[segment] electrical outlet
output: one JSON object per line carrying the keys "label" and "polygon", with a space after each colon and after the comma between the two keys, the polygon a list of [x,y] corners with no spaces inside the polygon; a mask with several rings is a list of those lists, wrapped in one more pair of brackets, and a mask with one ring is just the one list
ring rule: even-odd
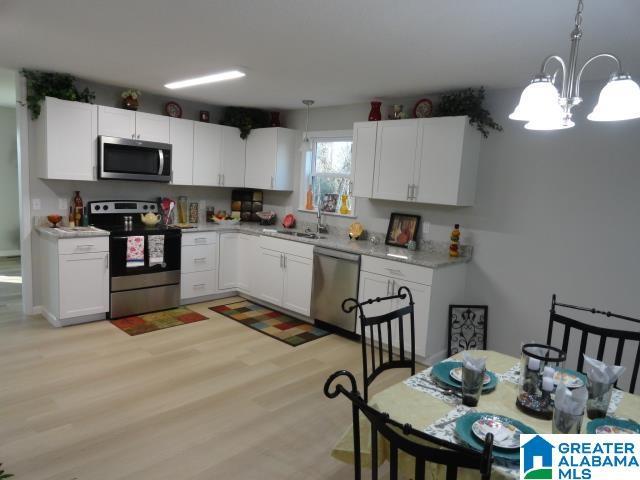
{"label": "electrical outlet", "polygon": [[60,198],[58,200],[58,209],[64,211],[66,211],[68,207],[68,202],[66,199]]}
{"label": "electrical outlet", "polygon": [[425,237],[429,234],[430,228],[430,222],[426,221],[422,223],[422,232],[424,237]]}
{"label": "electrical outlet", "polygon": [[33,199],[32,200],[32,209],[35,210],[40,210],[41,208],[41,203],[40,199],[36,198],[35,198]]}

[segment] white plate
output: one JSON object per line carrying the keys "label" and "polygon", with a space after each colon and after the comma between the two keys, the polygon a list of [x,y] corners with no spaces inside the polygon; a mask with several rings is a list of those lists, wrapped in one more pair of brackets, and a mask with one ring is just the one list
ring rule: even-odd
{"label": "white plate", "polygon": [[[462,383],[462,367],[457,367],[450,370],[449,374],[451,378],[458,382]],[[488,384],[489,382],[490,384],[491,379],[487,373],[485,371],[483,382],[483,386]]]}
{"label": "white plate", "polygon": [[472,426],[472,432],[477,438],[484,442],[487,433],[492,433],[494,437],[493,445],[500,448],[509,449],[515,449],[519,448],[520,434],[522,433],[516,426],[504,422],[496,417],[487,417],[479,418]]}

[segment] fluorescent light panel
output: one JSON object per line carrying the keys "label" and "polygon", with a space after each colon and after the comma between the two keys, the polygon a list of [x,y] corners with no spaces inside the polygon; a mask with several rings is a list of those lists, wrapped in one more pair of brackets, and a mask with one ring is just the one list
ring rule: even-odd
{"label": "fluorescent light panel", "polygon": [[241,78],[245,76],[245,73],[237,70],[232,70],[209,75],[185,80],[173,82],[164,85],[169,89],[177,89],[194,86]]}

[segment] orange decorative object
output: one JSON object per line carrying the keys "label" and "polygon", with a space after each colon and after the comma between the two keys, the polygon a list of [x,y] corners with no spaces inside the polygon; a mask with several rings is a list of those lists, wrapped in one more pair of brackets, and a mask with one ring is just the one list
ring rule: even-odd
{"label": "orange decorative object", "polygon": [[308,210],[314,210],[312,186],[310,184],[306,193],[306,200],[305,209]]}
{"label": "orange decorative object", "polygon": [[294,228],[296,223],[296,219],[294,215],[290,213],[284,216],[282,224],[284,228]]}
{"label": "orange decorative object", "polygon": [[459,249],[459,240],[461,234],[459,228],[459,224],[455,224],[454,229],[451,234],[451,243],[449,249],[449,253],[450,257],[459,257],[460,254]]}

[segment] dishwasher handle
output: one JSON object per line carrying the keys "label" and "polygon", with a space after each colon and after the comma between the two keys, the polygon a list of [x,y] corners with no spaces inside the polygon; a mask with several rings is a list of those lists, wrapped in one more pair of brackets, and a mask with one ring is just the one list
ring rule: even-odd
{"label": "dishwasher handle", "polygon": [[319,256],[326,256],[335,258],[355,263],[360,263],[360,255],[356,254],[353,254],[336,250],[319,247],[314,247],[314,255]]}

